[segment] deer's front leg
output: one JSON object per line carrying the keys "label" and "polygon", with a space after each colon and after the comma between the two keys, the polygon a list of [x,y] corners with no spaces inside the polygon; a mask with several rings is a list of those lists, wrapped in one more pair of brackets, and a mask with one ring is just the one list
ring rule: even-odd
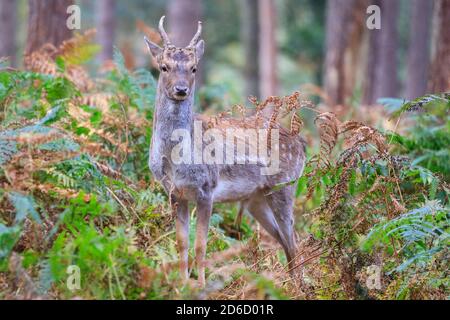
{"label": "deer's front leg", "polygon": [[190,217],[189,213],[188,202],[184,200],[176,200],[176,232],[177,242],[180,258],[179,266],[181,278],[186,282],[188,278],[188,266],[189,268],[188,259],[189,237],[189,223]]}
{"label": "deer's front leg", "polygon": [[197,220],[196,241],[195,246],[196,260],[198,275],[198,282],[200,287],[205,287],[205,260],[207,241],[209,225],[210,218],[212,211],[212,200],[203,200],[197,202]]}

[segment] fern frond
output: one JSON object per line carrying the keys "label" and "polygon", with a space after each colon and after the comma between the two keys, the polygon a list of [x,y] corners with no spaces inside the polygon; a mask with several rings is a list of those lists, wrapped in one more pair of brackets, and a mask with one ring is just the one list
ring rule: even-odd
{"label": "fern frond", "polygon": [[36,210],[34,200],[29,196],[15,192],[10,192],[8,195],[10,200],[16,211],[15,222],[17,225],[26,219],[29,216],[33,218],[37,222],[40,224],[42,223],[40,216]]}
{"label": "fern frond", "polygon": [[94,57],[100,50],[100,46],[92,43],[96,34],[96,29],[90,29],[81,34],[77,34],[72,38],[63,42],[58,49],[58,56],[62,57],[62,58],[67,65],[79,65],[84,63],[88,61]]}
{"label": "fern frond", "polygon": [[449,222],[450,216],[450,208],[445,208],[437,201],[430,201],[420,208],[413,210],[387,222],[384,222],[374,227],[367,236],[362,246],[363,250],[370,251],[378,244],[386,245],[390,245],[392,240],[399,241],[403,244],[401,250],[405,252],[408,258],[408,251],[410,257],[395,270],[402,271],[408,266],[415,262],[424,258],[429,259],[434,255],[448,247],[450,244],[450,226]]}

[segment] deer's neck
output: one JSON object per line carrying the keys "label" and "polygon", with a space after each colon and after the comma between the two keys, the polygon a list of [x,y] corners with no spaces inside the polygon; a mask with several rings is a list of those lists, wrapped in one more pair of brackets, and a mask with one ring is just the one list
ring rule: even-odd
{"label": "deer's neck", "polygon": [[173,146],[176,142],[171,142],[172,133],[177,129],[184,129],[190,132],[192,131],[193,123],[193,112],[194,94],[192,89],[188,98],[182,101],[177,101],[169,98],[165,93],[160,83],[158,83],[158,88],[157,90],[153,128],[153,139],[159,140],[157,144],[163,149],[159,151],[165,154],[165,150],[170,153]]}

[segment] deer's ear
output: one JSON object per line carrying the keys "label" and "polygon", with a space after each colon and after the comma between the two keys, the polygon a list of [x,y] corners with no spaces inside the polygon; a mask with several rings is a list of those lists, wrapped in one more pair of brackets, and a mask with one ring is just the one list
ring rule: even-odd
{"label": "deer's ear", "polygon": [[200,60],[204,54],[205,44],[204,40],[199,40],[195,47],[196,52],[197,60]]}
{"label": "deer's ear", "polygon": [[152,42],[146,37],[144,37],[144,39],[150,52],[154,58],[155,58],[164,50],[156,44]]}

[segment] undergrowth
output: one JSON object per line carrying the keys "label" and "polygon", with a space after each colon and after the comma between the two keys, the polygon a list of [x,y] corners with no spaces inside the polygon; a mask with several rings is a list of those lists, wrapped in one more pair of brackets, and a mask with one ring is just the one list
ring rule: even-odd
{"label": "undergrowth", "polygon": [[[208,283],[204,291],[196,288],[193,281],[182,287],[178,275],[174,220],[164,191],[153,179],[147,165],[156,82],[148,70],[128,71],[120,52],[115,52],[114,65],[97,78],[90,76],[83,64],[92,58],[97,49],[90,42],[93,30],[66,42],[59,48],[46,46],[25,59],[26,70],[12,70],[2,61],[0,69],[0,298],[19,299],[39,298],[150,299],[204,298],[217,299],[442,299],[448,298],[449,228],[449,95],[430,95],[411,102],[385,101],[398,128],[395,132],[374,128],[355,121],[340,122],[334,113],[316,110],[317,139],[313,132],[310,140],[320,147],[310,147],[309,160],[304,174],[298,181],[296,207],[298,250],[294,278],[289,278],[284,257],[276,243],[247,216],[241,217],[235,206],[219,205],[214,208],[208,244]],[[252,97],[257,113],[267,106],[273,107],[271,122],[276,122],[283,104],[292,115],[291,134],[302,130],[301,108],[315,109],[296,94],[285,98],[273,97],[260,104]],[[73,266],[80,276],[79,288],[72,283]],[[195,230],[195,208],[192,208],[191,230]],[[373,278],[374,266],[379,278]]]}

